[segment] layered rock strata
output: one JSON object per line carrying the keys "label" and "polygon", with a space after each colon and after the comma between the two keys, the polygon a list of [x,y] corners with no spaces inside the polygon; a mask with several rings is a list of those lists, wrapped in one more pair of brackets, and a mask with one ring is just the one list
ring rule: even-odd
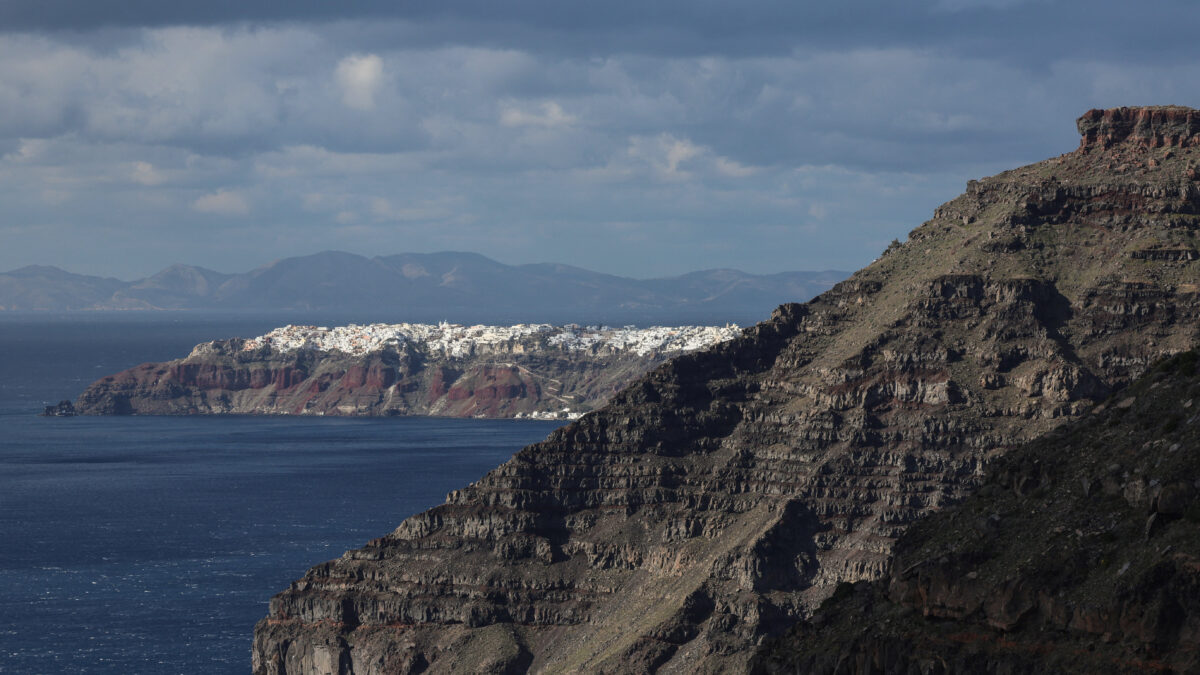
{"label": "layered rock strata", "polygon": [[1086,143],[1073,153],[978,181],[871,265],[809,303],[786,305],[735,340],[667,362],[620,393],[603,409],[583,417],[389,534],[314,568],[271,601],[270,613],[256,628],[252,665],[256,673],[535,672],[722,672],[746,670],[756,645],[813,612],[840,583],[876,579],[885,573],[896,538],[917,518],[963,497],[978,485],[987,464],[1008,450],[1080,415],[1164,356],[1191,348],[1200,336],[1200,268],[1190,255],[1146,252],[1197,250],[1200,187],[1193,176],[1200,153],[1194,145],[1162,147],[1115,137],[1111,144]]}
{"label": "layered rock strata", "polygon": [[82,414],[299,414],[322,415],[428,415],[466,417],[573,418],[598,406],[628,383],[670,357],[728,340],[740,333],[738,326],[622,328],[535,325],[497,326],[464,326],[453,324],[378,324],[340,327],[288,326],[256,338],[215,341],[198,345],[187,358],[165,363],[148,363],[96,381],[81,394],[74,408]]}
{"label": "layered rock strata", "polygon": [[878,582],[844,586],[810,619],[765,647],[755,670],[765,673],[874,673],[879,675],[973,673],[1200,673],[1200,382],[1195,351],[1164,363],[1085,417],[1009,454],[989,469],[983,488],[964,502],[918,522],[899,540],[889,576]]}
{"label": "layered rock strata", "polygon": [[1082,136],[1081,147],[1098,146],[1103,149],[1119,143],[1131,142],[1153,148],[1166,147],[1188,147],[1200,144],[1200,111],[1180,106],[1162,106],[1158,107],[1129,107],[1090,111],[1078,120],[1078,128]]}

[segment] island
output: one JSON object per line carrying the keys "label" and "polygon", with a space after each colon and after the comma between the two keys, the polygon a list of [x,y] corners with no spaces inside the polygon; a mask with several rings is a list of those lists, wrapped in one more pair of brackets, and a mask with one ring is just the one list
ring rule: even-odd
{"label": "island", "polygon": [[597,407],[635,379],[674,356],[710,347],[740,335],[739,326],[622,327],[534,324],[468,326],[445,323],[355,324],[337,327],[288,325],[251,339],[235,338],[201,343],[187,357],[163,363],[146,363],[94,382],[79,397],[74,406],[76,413],[93,415],[270,414],[368,416],[426,415],[451,417],[573,419]]}

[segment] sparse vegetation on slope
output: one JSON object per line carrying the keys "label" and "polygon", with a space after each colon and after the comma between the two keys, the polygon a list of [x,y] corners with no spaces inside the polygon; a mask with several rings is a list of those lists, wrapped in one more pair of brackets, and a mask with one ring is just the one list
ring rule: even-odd
{"label": "sparse vegetation on slope", "polygon": [[765,648],[757,669],[766,673],[1003,673],[1196,672],[1200,667],[1200,382],[1197,352],[1187,352],[1166,361],[1079,420],[1059,428],[996,461],[979,491],[962,503],[917,522],[897,544],[890,574],[883,581],[844,585],[812,618]]}

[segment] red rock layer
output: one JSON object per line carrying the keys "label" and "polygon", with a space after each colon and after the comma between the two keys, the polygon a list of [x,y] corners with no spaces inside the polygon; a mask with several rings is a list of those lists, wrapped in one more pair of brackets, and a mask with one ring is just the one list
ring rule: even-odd
{"label": "red rock layer", "polygon": [[503,353],[488,352],[461,358],[432,358],[406,346],[360,356],[335,353],[298,352],[280,353],[267,348],[247,351],[241,339],[202,344],[186,359],[160,364],[145,364],[96,381],[79,397],[75,409],[84,414],[225,414],[420,415],[499,418],[533,414],[552,415],[568,409],[577,413],[595,408],[626,384],[665,359],[665,355],[613,351],[582,353],[517,348]]}
{"label": "red rock layer", "polygon": [[1200,144],[1200,111],[1180,106],[1164,106],[1160,107],[1126,107],[1102,110],[1092,109],[1079,118],[1077,125],[1082,136],[1081,148],[1090,149],[1094,147],[1108,148],[1121,143],[1135,143],[1154,148],[1165,147],[1189,147]]}

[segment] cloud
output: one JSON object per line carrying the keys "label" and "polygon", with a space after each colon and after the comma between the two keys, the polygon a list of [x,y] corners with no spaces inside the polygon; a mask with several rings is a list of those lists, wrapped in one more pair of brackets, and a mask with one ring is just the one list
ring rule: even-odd
{"label": "cloud", "polygon": [[638,2],[564,3],[547,0],[514,0],[502,3],[473,0],[445,0],[435,3],[403,3],[392,0],[363,0],[350,3],[331,3],[326,0],[244,0],[237,2],[163,2],[155,0],[6,0],[0,4],[0,32],[75,32],[78,39],[106,42],[133,28],[293,25],[318,28],[339,38],[347,48],[367,51],[401,44],[412,50],[449,45],[481,45],[534,52],[550,57],[589,59],[614,54],[696,57],[717,54],[740,57],[789,54],[798,49],[854,49],[863,47],[954,49],[959,55],[987,53],[1013,62],[1040,63],[1083,53],[1179,55],[1192,49],[1194,26],[1200,10],[1192,0],[1145,0],[1135,3],[1112,0],[910,0],[848,0],[838,3],[756,1],[733,3],[662,0],[649,12]]}
{"label": "cloud", "polygon": [[196,199],[191,205],[196,212],[225,216],[244,216],[250,213],[250,206],[245,197],[238,192],[227,190],[220,190],[216,192],[204,195]]}
{"label": "cloud", "polygon": [[[731,158],[718,155],[710,147],[699,145],[688,138],[679,138],[667,132],[653,137],[635,136],[630,138],[626,153],[627,157],[636,164],[648,165],[656,176],[662,179],[675,181],[692,179],[698,171],[702,171],[707,177],[720,179],[749,177],[759,172],[760,168],[743,164]],[[627,170],[624,175],[631,175]]]}
{"label": "cloud", "polygon": [[575,116],[567,114],[559,104],[552,101],[542,103],[532,110],[522,108],[511,103],[501,107],[500,122],[503,126],[512,127],[524,126],[547,127],[557,127],[573,124],[578,120]]}
{"label": "cloud", "polygon": [[686,138],[680,139],[668,133],[663,133],[653,137],[636,136],[629,138],[629,145],[626,151],[630,158],[650,165],[660,177],[668,179],[685,179],[691,175],[680,166],[703,152],[701,148]]}
{"label": "cloud", "polygon": [[130,174],[131,179],[136,183],[146,186],[154,186],[159,185],[166,181],[166,176],[151,164],[143,161],[138,161],[133,163],[133,167]]}
{"label": "cloud", "polygon": [[716,157],[714,164],[717,172],[724,176],[738,178],[752,176],[760,170],[757,167],[747,166],[725,157]]}
{"label": "cloud", "polygon": [[[1157,101],[1197,105],[1200,47],[1191,34],[1200,6],[1161,0],[1134,3],[1020,0],[943,0],[720,4],[671,0],[650,16],[636,3],[585,5],[528,0],[501,4],[458,0],[426,6],[369,0],[350,9],[315,0],[286,3],[138,3],[139,12],[118,12],[109,0],[15,0],[0,4],[0,228],[29,227],[4,239],[0,268],[37,260],[75,267],[150,264],[183,248],[201,265],[249,268],[269,257],[356,246],[363,252],[468,248],[514,261],[555,260],[637,275],[726,265],[761,270],[819,266],[855,267],[877,255],[870,242],[899,238],[973,178],[1070,150],[1077,144],[1073,118],[1089,108]],[[215,216],[250,216],[239,222],[244,245],[235,252],[204,235]]]}
{"label": "cloud", "polygon": [[985,9],[995,10],[1004,9],[1010,9],[1029,2],[1035,2],[1039,0],[938,0],[935,4],[936,9],[952,12]]}
{"label": "cloud", "polygon": [[376,104],[375,100],[383,80],[383,60],[375,54],[368,54],[347,56],[338,63],[335,76],[342,93],[342,101],[348,107],[359,110],[373,110]]}
{"label": "cloud", "polygon": [[456,215],[453,207],[458,200],[450,198],[446,198],[439,200],[422,200],[412,203],[407,203],[403,206],[398,206],[385,198],[377,197],[370,200],[369,210],[377,222],[421,222],[428,223],[452,221]]}

